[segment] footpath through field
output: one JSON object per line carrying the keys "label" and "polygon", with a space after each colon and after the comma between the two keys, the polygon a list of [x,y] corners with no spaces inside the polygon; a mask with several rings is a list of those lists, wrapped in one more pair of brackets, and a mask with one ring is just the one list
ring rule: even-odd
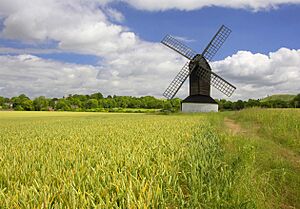
{"label": "footpath through field", "polygon": [[238,113],[235,115],[230,115],[224,118],[223,123],[227,133],[235,138],[239,142],[235,142],[235,146],[241,146],[241,144],[251,144],[254,148],[256,157],[255,158],[255,165],[257,168],[256,178],[265,181],[273,187],[273,191],[265,191],[270,198],[268,205],[272,207],[289,208],[300,208],[300,155],[294,148],[289,146],[282,142],[285,138],[280,139],[276,138],[276,134],[272,133],[272,129],[268,128],[268,133],[263,132],[266,128],[267,124],[251,121],[241,120],[240,114],[244,113]]}
{"label": "footpath through field", "polygon": [[[239,135],[237,134],[244,135],[253,135],[253,129],[249,130],[243,127],[241,127],[241,125],[234,120],[227,117],[224,118],[224,123],[230,133],[234,135]],[[293,151],[283,146],[277,144],[278,154],[291,162],[295,167],[300,169],[300,155]],[[255,125],[255,130],[259,129],[258,125]],[[256,132],[255,135],[257,137],[261,137]]]}
{"label": "footpath through field", "polygon": [[245,130],[241,128],[240,124],[237,123],[233,120],[227,117],[224,118],[224,123],[230,132],[235,135],[241,133],[245,132]]}

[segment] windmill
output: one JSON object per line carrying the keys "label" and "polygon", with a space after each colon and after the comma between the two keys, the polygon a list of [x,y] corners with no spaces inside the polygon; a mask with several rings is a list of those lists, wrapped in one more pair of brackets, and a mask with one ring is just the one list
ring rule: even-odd
{"label": "windmill", "polygon": [[211,70],[209,63],[231,33],[230,29],[223,25],[222,25],[213,38],[201,54],[197,53],[193,50],[169,35],[165,36],[161,43],[172,49],[188,59],[189,60],[183,67],[170,84],[163,94],[168,99],[172,99],[176,94],[188,77],[189,77],[189,96],[181,102],[181,110],[184,112],[203,112],[218,111],[218,105],[210,95],[210,87],[211,85],[229,97],[232,95],[236,88],[236,87],[231,84]]}

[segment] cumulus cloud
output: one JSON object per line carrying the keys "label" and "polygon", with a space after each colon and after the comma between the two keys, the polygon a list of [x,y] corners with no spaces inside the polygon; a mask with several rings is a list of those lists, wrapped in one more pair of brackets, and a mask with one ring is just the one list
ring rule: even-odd
{"label": "cumulus cloud", "polygon": [[[165,56],[168,53],[161,53],[162,59],[157,58],[155,52],[150,53],[150,49],[143,48],[141,51],[132,53],[117,59],[110,59],[103,65],[99,66],[83,65],[59,62],[58,61],[43,59],[36,56],[26,54],[22,55],[4,55],[0,56],[0,63],[3,63],[0,67],[0,95],[10,97],[24,93],[31,97],[35,97],[41,95],[52,97],[61,97],[68,94],[85,94],[100,91],[106,95],[110,94],[138,96],[145,95],[153,95],[160,96],[171,78],[178,69],[178,65],[182,64],[182,59],[174,59],[174,55]],[[147,59],[134,61],[129,57],[136,57],[136,53],[147,52]],[[172,63],[170,60],[176,60]]]}
{"label": "cumulus cloud", "polygon": [[[9,96],[16,95],[24,93],[32,97],[43,95],[54,97],[62,96],[67,94],[101,92],[105,94],[130,95],[136,96],[149,95],[160,97],[164,90],[180,69],[184,63],[183,59],[176,57],[175,53],[165,53],[159,45],[150,45],[138,49],[130,53],[124,54],[116,59],[107,59],[103,65],[99,66],[82,65],[65,63],[44,59],[30,55],[0,56],[0,62],[3,63],[0,69],[0,95]],[[230,82],[236,85],[237,89],[232,98],[232,100],[254,98],[261,98],[271,94],[286,93],[300,93],[300,50],[282,48],[267,55],[259,54],[255,54],[245,51],[240,51],[235,54],[220,61],[212,63],[213,70]],[[181,90],[178,95],[183,98],[188,94],[187,87],[188,81]],[[213,89],[213,97],[218,98],[228,98],[216,91],[218,90]],[[146,58],[141,54],[147,54]]]}
{"label": "cumulus cloud", "polygon": [[[140,41],[137,36],[133,33],[127,30],[127,28],[116,24],[112,24],[107,18],[101,6],[106,2],[93,0],[84,1],[76,0],[59,1],[51,0],[36,0],[30,1],[18,0],[14,1],[6,0],[0,2],[1,13],[4,18],[3,25],[4,27],[1,33],[1,37],[5,38],[19,40],[28,43],[38,44],[50,40],[56,42],[59,49],[67,51],[104,56],[110,53],[115,53],[125,51]],[[122,21],[122,15],[118,11],[111,9],[106,9],[109,16],[115,20]]]}
{"label": "cumulus cloud", "polygon": [[[233,98],[237,99],[256,98],[261,98],[271,94],[286,93],[300,93],[300,50],[282,48],[275,52],[272,52],[267,55],[261,54],[254,54],[248,51],[240,51],[235,54],[220,61],[214,62],[212,65],[214,70],[228,80],[237,86],[237,90]],[[221,96],[217,92],[215,96]]]}
{"label": "cumulus cloud", "polygon": [[133,95],[143,95],[150,95],[161,96],[167,86],[186,61],[183,57],[159,44],[149,43],[144,42],[132,50],[126,53],[122,53],[117,56],[106,57],[105,61],[98,75],[99,80],[103,76],[107,79],[112,79],[118,82],[119,86],[114,89],[116,92],[131,89],[131,93],[135,93]]}
{"label": "cumulus cloud", "polygon": [[241,0],[229,0],[225,1],[221,0],[163,0],[165,1],[157,0],[121,0],[138,9],[153,11],[163,11],[172,9],[185,10],[193,10],[200,9],[204,7],[209,7],[214,6],[231,8],[240,9],[249,9],[254,11],[270,9],[274,9],[283,4],[299,4],[300,2],[299,0]]}
{"label": "cumulus cloud", "polygon": [[89,90],[96,91],[98,82],[95,78],[97,74],[97,68],[93,66],[69,64],[48,60],[42,59],[36,56],[30,55],[21,55],[11,56],[5,55],[7,56],[0,56],[0,62],[4,64],[0,68],[0,81],[2,89],[0,90],[0,94],[8,97],[24,93],[32,97],[40,95],[44,95],[53,97],[58,96],[63,96],[66,94],[76,92],[81,93],[85,93]]}

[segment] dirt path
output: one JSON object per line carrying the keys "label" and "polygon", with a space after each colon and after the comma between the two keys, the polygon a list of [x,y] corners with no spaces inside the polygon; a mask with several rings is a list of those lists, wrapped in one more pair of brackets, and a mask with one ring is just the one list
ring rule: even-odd
{"label": "dirt path", "polygon": [[[237,123],[233,120],[229,118],[225,117],[224,119],[224,123],[230,133],[234,135],[246,135],[252,137],[256,137],[261,138],[257,134],[254,130],[258,130],[259,127],[254,126],[252,131],[247,130],[241,127],[240,124]],[[295,168],[300,169],[300,157],[298,154],[291,150],[277,143],[275,143],[274,146],[276,147],[276,151],[278,155],[282,157],[291,162],[291,163]]]}
{"label": "dirt path", "polygon": [[245,129],[244,131],[239,124],[238,124],[233,120],[226,117],[225,116],[224,122],[225,126],[229,129],[229,132],[235,135],[238,134],[245,133]]}

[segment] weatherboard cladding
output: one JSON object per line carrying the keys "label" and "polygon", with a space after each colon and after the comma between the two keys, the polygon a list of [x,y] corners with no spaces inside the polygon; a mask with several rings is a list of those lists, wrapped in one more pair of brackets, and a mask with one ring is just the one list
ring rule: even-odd
{"label": "weatherboard cladding", "polygon": [[203,59],[201,59],[200,63],[195,62],[190,64],[191,65],[190,68],[192,68],[192,65],[195,63],[196,65],[195,69],[193,71],[190,75],[189,77],[189,81],[190,85],[189,84],[190,90],[189,88],[190,94],[191,95],[205,95],[210,96],[210,82],[201,77],[197,74],[197,70],[202,70],[199,68],[199,64],[209,70],[210,72],[211,70],[211,69],[208,63]]}

